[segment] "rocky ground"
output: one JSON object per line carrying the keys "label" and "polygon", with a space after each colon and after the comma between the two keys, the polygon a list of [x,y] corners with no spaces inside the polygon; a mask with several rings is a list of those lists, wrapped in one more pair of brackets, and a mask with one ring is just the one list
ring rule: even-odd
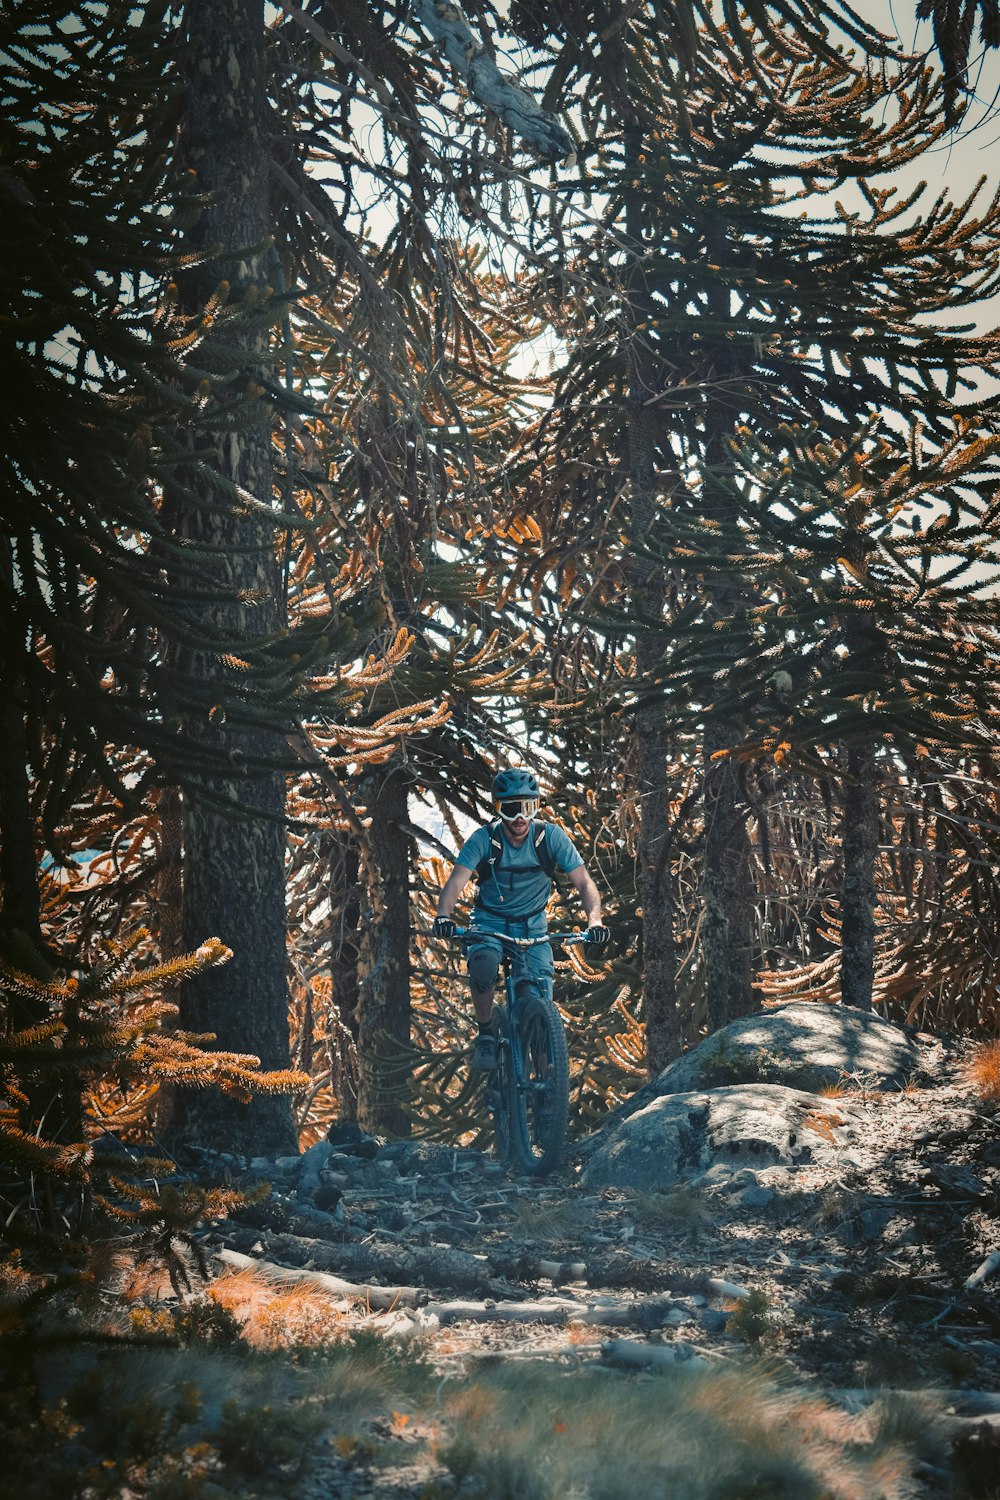
{"label": "rocky ground", "polygon": [[[201,1176],[243,1184],[266,1177],[272,1196],[224,1222],[206,1226],[205,1243],[219,1276],[252,1265],[274,1280],[307,1276],[355,1322],[392,1338],[416,1333],[423,1356],[445,1373],[539,1358],[572,1370],[723,1368],[756,1352],[778,1373],[852,1411],[887,1388],[925,1391],[948,1420],[953,1465],[937,1459],[915,1466],[912,1494],[1000,1494],[1000,1121],[997,1104],[980,1101],[964,1077],[961,1051],[848,1013],[801,1005],[728,1030],[649,1086],[595,1137],[575,1145],[562,1172],[543,1181],[526,1181],[484,1154],[419,1142],[383,1142],[343,1128],[299,1158],[249,1163],[205,1156]],[[417,1432],[391,1426],[375,1457],[324,1451],[291,1495],[387,1496],[474,1493],[444,1483]]]}

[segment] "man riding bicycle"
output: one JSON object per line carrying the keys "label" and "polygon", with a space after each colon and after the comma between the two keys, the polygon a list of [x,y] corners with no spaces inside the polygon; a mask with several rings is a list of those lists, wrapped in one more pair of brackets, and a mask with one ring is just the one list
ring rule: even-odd
{"label": "man riding bicycle", "polygon": [[[533,773],[520,767],[500,771],[492,783],[492,795],[498,819],[477,829],[465,842],[441,893],[433,928],[435,935],[448,939],[457,927],[451,915],[469,880],[477,873],[479,881],[472,914],[476,939],[467,944],[467,963],[478,1032],[471,1059],[472,1067],[488,1071],[497,1065],[497,1048],[491,1029],[493,1000],[503,953],[502,946],[491,934],[520,938],[543,938],[547,931],[546,910],[556,871],[565,873],[580,897],[588,924],[587,941],[602,945],[609,939],[608,928],[602,924],[601,896],[570,837],[555,823],[535,821],[540,799],[538,782]],[[551,997],[554,964],[551,946],[544,941],[518,951],[514,960],[518,982],[526,981],[546,997]]]}

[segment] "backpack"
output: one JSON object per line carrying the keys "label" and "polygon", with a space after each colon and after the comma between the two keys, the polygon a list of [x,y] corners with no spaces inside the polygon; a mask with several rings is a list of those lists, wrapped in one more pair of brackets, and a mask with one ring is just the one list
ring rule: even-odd
{"label": "backpack", "polygon": [[[481,860],[475,871],[479,882],[479,890],[476,903],[485,906],[481,899],[483,886],[494,872],[494,867],[499,860],[503,849],[502,823],[499,819],[487,826],[490,837],[490,853]],[[556,869],[555,860],[549,845],[547,833],[548,825],[541,821],[533,822],[530,837],[539,866],[550,880],[555,879]]]}

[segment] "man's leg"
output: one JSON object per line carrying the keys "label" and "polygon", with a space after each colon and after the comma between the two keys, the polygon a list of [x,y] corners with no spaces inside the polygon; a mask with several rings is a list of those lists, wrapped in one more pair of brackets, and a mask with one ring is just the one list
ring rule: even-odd
{"label": "man's leg", "polygon": [[519,994],[535,993],[544,998],[551,998],[553,994],[554,962],[552,948],[549,943],[540,943],[521,951],[518,955],[517,983]]}
{"label": "man's leg", "polygon": [[478,1025],[478,1033],[471,1061],[473,1067],[488,1071],[495,1067],[497,1059],[496,1047],[491,1028],[492,1011],[502,952],[500,944],[485,941],[468,950],[468,963],[471,996]]}
{"label": "man's leg", "polygon": [[477,1021],[481,1027],[490,1025],[495,994],[495,985],[487,990],[479,990],[474,987],[471,988],[471,997]]}

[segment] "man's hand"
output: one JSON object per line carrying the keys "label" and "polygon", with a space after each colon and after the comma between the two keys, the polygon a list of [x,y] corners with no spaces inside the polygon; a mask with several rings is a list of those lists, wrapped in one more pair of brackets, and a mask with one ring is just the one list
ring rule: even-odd
{"label": "man's hand", "polygon": [[602,947],[606,945],[610,938],[610,932],[607,926],[599,924],[594,924],[588,927],[586,938],[586,943]]}
{"label": "man's hand", "polygon": [[432,930],[435,936],[441,938],[448,939],[454,936],[456,929],[456,922],[450,917],[440,915],[435,917]]}

